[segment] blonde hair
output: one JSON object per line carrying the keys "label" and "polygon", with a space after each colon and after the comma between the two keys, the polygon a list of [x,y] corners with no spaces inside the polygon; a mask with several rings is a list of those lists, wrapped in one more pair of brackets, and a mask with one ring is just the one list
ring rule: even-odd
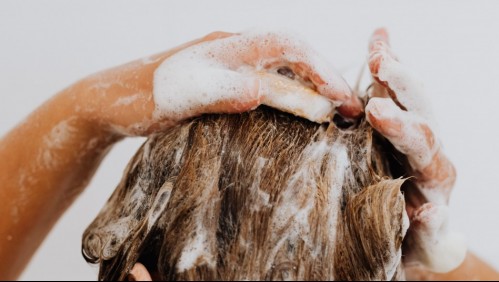
{"label": "blonde hair", "polygon": [[363,120],[354,129],[340,130],[334,124],[320,125],[268,108],[262,107],[253,112],[235,115],[205,115],[153,136],[147,140],[130,162],[119,185],[102,211],[84,233],[82,250],[86,261],[100,264],[99,280],[123,280],[136,262],[140,261],[160,280],[350,280],[401,279],[401,246],[405,231],[404,220],[405,202],[400,190],[403,180],[390,178],[385,148],[380,145],[367,123]]}

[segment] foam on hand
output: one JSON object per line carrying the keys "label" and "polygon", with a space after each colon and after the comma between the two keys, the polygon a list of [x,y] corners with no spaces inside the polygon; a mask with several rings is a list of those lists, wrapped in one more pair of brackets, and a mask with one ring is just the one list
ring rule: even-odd
{"label": "foam on hand", "polygon": [[415,226],[413,226],[411,243],[410,244],[412,259],[421,262],[430,270],[437,273],[446,273],[451,271],[458,267],[464,261],[467,250],[465,239],[463,235],[459,233],[451,231],[449,227],[449,207],[442,205],[438,205],[426,204],[420,208],[421,211],[415,217]]}
{"label": "foam on hand", "polygon": [[[338,93],[351,93],[349,87],[330,65],[301,40],[287,34],[264,31],[252,31],[224,38],[197,44],[180,51],[165,60],[155,71],[153,91],[156,106],[155,117],[178,120],[204,113],[207,107],[218,104],[243,105],[252,101],[261,101],[265,104],[320,123],[329,120],[333,108],[337,105],[322,96],[331,96]],[[284,65],[290,63],[298,63],[311,68],[310,72],[315,74],[314,79],[323,81],[316,87],[318,93],[296,81],[275,76],[256,75],[269,70],[269,66]],[[237,106],[235,108],[228,112],[238,111]]]}
{"label": "foam on hand", "polygon": [[268,88],[262,101],[263,104],[297,116],[302,117],[314,122],[321,123],[330,121],[334,113],[334,106],[328,99],[297,81],[291,80],[280,75],[265,72],[261,72],[257,75],[264,81]]}

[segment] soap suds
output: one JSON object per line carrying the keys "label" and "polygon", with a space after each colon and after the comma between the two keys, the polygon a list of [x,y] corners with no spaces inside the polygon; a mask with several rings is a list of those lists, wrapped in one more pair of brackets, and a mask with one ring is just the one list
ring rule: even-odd
{"label": "soap suds", "polygon": [[[200,176],[213,180],[205,186],[200,196],[199,201],[200,205],[194,216],[195,223],[194,236],[185,244],[176,267],[179,272],[180,273],[202,265],[212,268],[216,267],[216,261],[217,257],[212,254],[216,253],[213,244],[208,243],[215,240],[214,235],[217,226],[208,226],[205,224],[206,218],[215,217],[215,212],[212,206],[216,206],[219,200],[218,193],[218,179],[214,178],[211,173],[217,174],[220,169],[220,162],[216,162],[216,167],[209,171],[210,175]],[[214,192],[218,196],[213,197]]]}
{"label": "soap suds", "polygon": [[[388,48],[381,41],[380,50],[376,50],[379,57],[375,59],[371,53],[371,60],[380,58],[378,77],[380,81],[386,82],[395,95],[397,100],[409,111],[403,111],[389,98],[372,98],[366,108],[367,118],[374,127],[383,127],[380,123],[371,120],[370,114],[378,120],[386,122],[385,128],[379,128],[395,147],[401,152],[407,155],[411,167],[419,172],[426,170],[435,162],[435,158],[443,158],[439,141],[434,139],[436,124],[432,114],[431,107],[426,98],[423,84],[417,80],[413,74],[395,59]],[[466,252],[466,246],[463,236],[449,230],[448,224],[449,216],[446,204],[455,178],[449,173],[446,179],[434,177],[430,179],[425,175],[416,181],[419,189],[430,203],[419,208],[416,217],[412,219],[413,223],[410,232],[413,241],[410,245],[412,259],[421,262],[432,271],[442,273],[451,271],[463,262]],[[441,171],[441,175],[446,175],[447,170],[451,171],[454,169],[442,161],[441,167],[435,168]]]}
{"label": "soap suds", "polygon": [[43,146],[41,150],[39,150],[37,158],[38,164],[44,167],[49,168],[53,168],[60,164],[61,160],[56,151],[64,148],[65,144],[72,136],[76,132],[76,128],[70,125],[71,119],[60,122],[52,128],[52,129],[43,139]]}
{"label": "soap suds", "polygon": [[[195,267],[203,264],[207,264],[211,267],[215,267],[215,262],[213,257],[211,253],[208,249],[208,240],[205,228],[200,227],[196,231],[196,236],[190,241],[186,245],[177,264],[177,269],[180,273]],[[203,263],[199,262],[202,258]]]}
{"label": "soap suds", "polygon": [[133,96],[122,97],[116,100],[111,106],[112,107],[128,106],[141,98],[142,94],[138,93],[139,94],[131,95]]}
{"label": "soap suds", "polygon": [[417,211],[415,216],[412,220],[413,224],[411,231],[410,244],[411,247],[410,252],[411,259],[421,262],[433,272],[442,273],[446,273],[456,268],[464,261],[467,250],[466,244],[464,236],[449,229],[449,207],[442,205],[425,204]]}
{"label": "soap suds", "polygon": [[275,259],[276,254],[283,246],[287,242],[295,242],[303,241],[313,257],[318,257],[320,253],[324,251],[320,245],[314,243],[317,239],[312,236],[309,220],[310,215],[316,207],[316,197],[306,195],[316,195],[320,192],[316,189],[320,186],[316,182],[321,172],[322,161],[329,155],[328,166],[332,174],[331,179],[335,180],[327,189],[327,214],[325,219],[328,225],[329,233],[329,240],[328,245],[334,246],[340,202],[345,173],[350,163],[345,145],[338,141],[332,144],[328,144],[327,140],[319,140],[308,145],[304,150],[302,154],[301,165],[291,177],[285,191],[281,194],[281,198],[275,208],[272,224],[273,237],[276,242],[270,253],[269,258],[266,265],[266,269],[270,269]]}
{"label": "soap suds", "polygon": [[408,111],[415,112],[433,124],[434,119],[432,114],[431,105],[426,97],[426,92],[422,82],[414,79],[415,75],[413,74],[405,67],[389,55],[384,55],[382,63],[380,65],[378,76],[380,80],[388,83],[390,88],[395,92],[400,103],[406,107]]}
{"label": "soap suds", "polygon": [[332,170],[334,174],[330,179],[337,179],[337,181],[333,182],[331,188],[329,189],[328,204],[329,209],[328,214],[328,225],[331,231],[329,239],[331,243],[336,241],[336,225],[338,221],[338,211],[340,207],[340,198],[343,192],[343,187],[346,171],[350,164],[349,158],[347,153],[347,149],[345,145],[335,141],[334,148],[339,151],[336,155],[336,159],[334,163],[334,170]]}
{"label": "soap suds", "polygon": [[[272,32],[253,31],[244,33],[226,38],[202,43],[187,48],[166,59],[156,70],[154,76],[154,98],[156,105],[155,116],[171,118],[177,120],[201,113],[204,107],[223,102],[230,102],[234,105],[241,105],[258,102],[263,91],[269,87],[266,80],[259,79],[258,75],[248,73],[248,69],[257,72],[264,70],[270,65],[295,63],[311,67],[311,71],[320,75],[309,78],[317,84],[318,91],[324,96],[341,98],[351,92],[348,86],[341,77],[335,73],[334,69],[314,52],[301,40],[287,34]],[[301,96],[298,101],[302,101],[308,97],[323,111],[331,106],[309,94],[311,90],[295,87],[288,92],[282,103],[275,97],[270,97],[267,102],[285,111],[290,111],[290,107],[297,105],[297,100],[289,98],[292,93]],[[324,121],[314,113],[317,109],[305,105],[300,106],[305,109],[302,114],[314,121]],[[312,111],[312,115],[308,116],[308,111]],[[260,91],[255,87],[260,84]],[[304,72],[298,75],[306,75]]]}
{"label": "soap suds", "polygon": [[[396,106],[390,98],[371,98],[366,108],[367,117],[368,121],[384,133],[386,138],[401,152],[407,155],[411,166],[415,169],[420,170],[426,167],[433,161],[433,157],[435,153],[439,148],[439,143],[434,141],[431,145],[427,140],[427,136],[420,125],[427,124],[425,120],[415,113],[403,111]],[[381,128],[381,125],[378,125],[378,121],[388,123]],[[371,115],[376,119],[373,122]]]}

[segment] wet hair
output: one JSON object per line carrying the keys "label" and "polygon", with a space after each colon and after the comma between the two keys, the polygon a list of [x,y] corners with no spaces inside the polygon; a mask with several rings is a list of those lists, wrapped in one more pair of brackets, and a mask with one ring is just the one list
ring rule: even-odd
{"label": "wet hair", "polygon": [[127,166],[122,180],[104,208],[83,235],[82,253],[89,263],[100,263],[99,280],[124,280],[136,262],[144,263],[155,279],[166,280],[395,280],[403,278],[401,262],[401,246],[407,227],[405,223],[405,202],[400,190],[403,180],[391,178],[388,168],[386,151],[364,120],[353,129],[341,130],[333,124],[320,125],[266,107],[262,107],[252,112],[233,115],[207,115],[188,121],[169,130],[150,137],[142,146]]}

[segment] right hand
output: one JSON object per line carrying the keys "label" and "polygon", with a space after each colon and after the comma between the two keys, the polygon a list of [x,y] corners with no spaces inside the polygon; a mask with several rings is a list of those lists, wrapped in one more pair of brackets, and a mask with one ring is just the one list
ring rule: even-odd
{"label": "right hand", "polygon": [[264,97],[271,91],[273,82],[255,75],[259,71],[268,71],[285,65],[309,85],[300,90],[293,87],[293,91],[314,91],[330,100],[340,113],[347,117],[358,117],[363,111],[360,101],[352,94],[346,82],[320,57],[304,43],[289,36],[273,32],[254,32],[238,34],[216,32],[165,53],[99,73],[84,80],[84,86],[88,90],[81,99],[86,100],[80,110],[91,113],[90,117],[121,135],[146,135],[173,125],[184,119],[207,113],[239,113],[253,109],[260,105]]}

